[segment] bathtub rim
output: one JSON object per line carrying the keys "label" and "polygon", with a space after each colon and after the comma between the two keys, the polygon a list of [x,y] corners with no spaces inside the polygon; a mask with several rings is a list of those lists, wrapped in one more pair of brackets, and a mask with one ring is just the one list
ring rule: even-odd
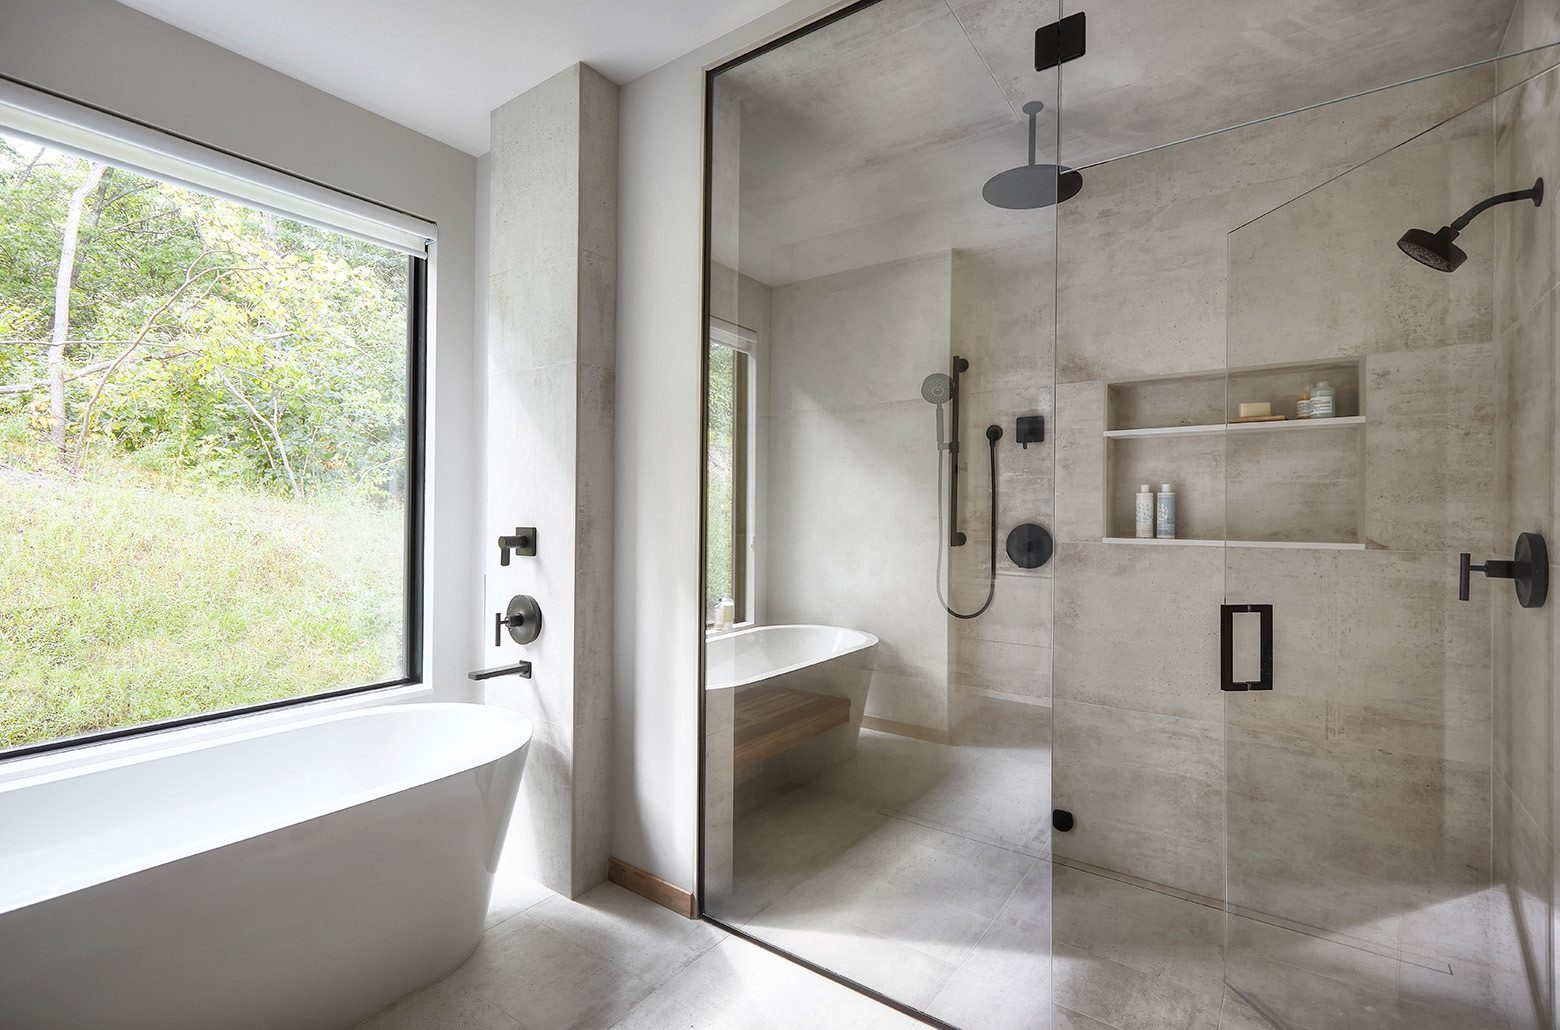
{"label": "bathtub rim", "polygon": [[[502,706],[460,702],[429,702],[439,709],[476,708],[498,712],[500,719],[513,722],[521,732],[515,742],[474,752],[480,761],[463,752],[459,766],[439,771],[437,775],[394,777],[327,802],[313,802],[289,811],[285,820],[253,821],[126,861],[103,863],[99,874],[57,881],[43,890],[21,895],[19,900],[0,902],[0,916],[201,854],[211,852],[416,789],[423,786],[468,773],[527,751],[536,734],[533,720]],[[230,744],[282,734],[299,729],[371,716],[376,709],[409,715],[426,705],[381,704],[331,712],[312,719],[287,721],[238,733],[229,733],[77,765],[0,782],[0,793],[16,792],[151,761],[220,748]]]}
{"label": "bathtub rim", "polygon": [[774,625],[760,624],[748,625],[728,631],[706,634],[704,642],[706,649],[710,642],[771,630],[801,629],[806,630],[824,630],[839,633],[857,634],[864,638],[861,642],[818,659],[799,662],[767,671],[761,675],[726,683],[713,684],[709,681],[707,660],[704,687],[706,692],[740,689],[806,668],[821,665],[875,646],[881,642],[879,637],[869,631],[836,625],[787,623]]}

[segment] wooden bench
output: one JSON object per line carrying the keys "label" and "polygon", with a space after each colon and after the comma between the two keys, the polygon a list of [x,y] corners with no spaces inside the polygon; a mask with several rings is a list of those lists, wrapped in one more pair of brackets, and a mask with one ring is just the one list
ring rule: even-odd
{"label": "wooden bench", "polygon": [[757,686],[737,692],[734,701],[734,768],[740,770],[764,761],[816,735],[850,721],[850,702],[847,698],[830,696],[777,686]]}

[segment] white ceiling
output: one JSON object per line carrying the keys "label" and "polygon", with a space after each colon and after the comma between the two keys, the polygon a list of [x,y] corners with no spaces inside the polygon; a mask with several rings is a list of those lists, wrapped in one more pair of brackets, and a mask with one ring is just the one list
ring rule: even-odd
{"label": "white ceiling", "polygon": [[119,0],[126,5],[471,154],[482,154],[489,148],[489,112],[578,60],[622,84],[742,25],[778,6],[781,0],[220,0]]}

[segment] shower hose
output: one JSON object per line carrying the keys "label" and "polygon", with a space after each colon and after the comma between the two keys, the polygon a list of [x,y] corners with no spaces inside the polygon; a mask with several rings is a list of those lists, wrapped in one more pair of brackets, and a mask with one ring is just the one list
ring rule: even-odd
{"label": "shower hose", "polygon": [[[943,555],[948,546],[945,531],[943,496],[944,490],[944,465],[941,447],[937,452],[938,469],[937,482],[938,529],[936,574],[935,583],[938,598],[947,613],[957,619],[968,620],[980,617],[990,606],[994,597],[996,552],[996,510],[997,506],[996,469],[996,448],[998,436],[988,432],[989,473],[990,477],[989,554],[988,589],[985,600],[977,610],[969,613],[962,613],[949,606],[943,591]],[[956,456],[950,453],[949,461],[957,460]]]}

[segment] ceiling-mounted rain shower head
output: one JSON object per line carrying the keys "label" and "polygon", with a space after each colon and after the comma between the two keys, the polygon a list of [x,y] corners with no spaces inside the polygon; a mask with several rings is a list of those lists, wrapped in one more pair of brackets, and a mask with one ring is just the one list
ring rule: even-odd
{"label": "ceiling-mounted rain shower head", "polygon": [[1471,221],[1486,209],[1500,204],[1531,199],[1536,208],[1542,204],[1544,188],[1543,178],[1538,178],[1530,189],[1497,195],[1480,202],[1450,224],[1434,232],[1418,228],[1412,228],[1405,232],[1397,244],[1401,251],[1427,267],[1446,273],[1453,272],[1464,263],[1468,255],[1454,242]]}
{"label": "ceiling-mounted rain shower head", "polygon": [[924,399],[932,404],[941,405],[946,403],[951,399],[953,390],[952,380],[950,376],[944,373],[936,372],[925,377],[921,387],[921,394]]}
{"label": "ceiling-mounted rain shower head", "polygon": [[1021,108],[1028,117],[1028,164],[1008,169],[993,176],[983,185],[982,196],[989,205],[1012,210],[1028,210],[1048,207],[1069,200],[1081,190],[1083,181],[1080,172],[1058,165],[1036,163],[1037,115],[1045,109],[1041,101],[1030,101]]}

